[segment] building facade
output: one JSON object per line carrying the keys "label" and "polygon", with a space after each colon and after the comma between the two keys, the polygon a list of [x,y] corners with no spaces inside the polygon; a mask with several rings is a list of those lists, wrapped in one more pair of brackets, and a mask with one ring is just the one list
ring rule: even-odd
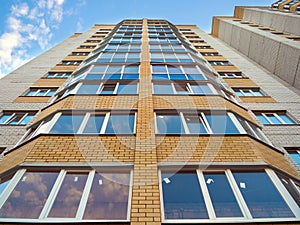
{"label": "building facade", "polygon": [[170,223],[237,224],[300,224],[299,168],[293,154],[289,155],[287,150],[299,147],[300,134],[299,94],[289,86],[278,81],[268,72],[263,70],[218,39],[207,34],[194,25],[174,25],[165,20],[142,19],[138,20],[124,20],[115,25],[97,24],[83,34],[75,34],[1,80],[1,130],[0,143],[3,150],[0,166],[1,177],[0,190],[0,223],[71,223],[152,224]]}

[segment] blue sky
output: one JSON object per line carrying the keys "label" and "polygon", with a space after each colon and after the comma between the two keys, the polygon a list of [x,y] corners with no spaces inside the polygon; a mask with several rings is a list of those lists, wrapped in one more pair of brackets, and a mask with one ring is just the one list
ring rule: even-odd
{"label": "blue sky", "polygon": [[71,35],[76,32],[84,32],[96,23],[102,23],[115,24],[126,18],[161,18],[166,19],[175,24],[195,24],[205,31],[210,33],[212,16],[216,15],[229,16],[233,15],[235,5],[269,6],[276,0],[179,0],[25,0],[0,0],[0,77],[2,77],[34,57],[40,54]]}

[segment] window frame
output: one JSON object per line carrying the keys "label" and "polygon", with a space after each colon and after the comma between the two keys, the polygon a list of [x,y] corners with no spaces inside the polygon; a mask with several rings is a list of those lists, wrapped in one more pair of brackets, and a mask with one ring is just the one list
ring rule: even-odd
{"label": "window frame", "polygon": [[[237,96],[242,97],[263,97],[268,96],[263,92],[262,92],[260,88],[232,88]],[[255,91],[259,92],[262,95],[257,95]],[[252,95],[247,95],[246,92],[247,91]],[[240,95],[236,92],[239,92],[243,95]]]}
{"label": "window frame", "polygon": [[[5,111],[0,114],[0,120],[2,116],[8,115],[9,117],[2,123],[0,125],[10,125],[14,126],[17,125],[21,125],[25,126],[29,123],[24,124],[20,124],[22,123],[24,119],[26,119],[27,116],[32,116],[34,117],[36,115],[37,111],[22,111],[6,112]],[[10,124],[10,123],[15,117],[16,116],[20,114],[23,115],[20,119],[16,124]],[[30,122],[32,120],[31,118]]]}
{"label": "window frame", "polygon": [[[264,172],[270,180],[276,190],[295,217],[279,218],[253,218],[242,194],[233,175],[232,169],[215,169],[201,170],[201,167],[196,168],[196,167],[190,169],[186,168],[181,169],[180,171],[190,171],[197,174],[200,189],[202,193],[204,200],[209,219],[165,219],[164,200],[164,196],[162,186],[162,173],[171,171],[175,173],[178,171],[173,169],[168,169],[168,165],[164,167],[160,167],[158,171],[160,196],[161,216],[162,223],[212,223],[212,224],[220,222],[221,223],[227,222],[228,223],[264,222],[293,221],[299,221],[300,216],[299,214],[300,210],[297,204],[286,188],[285,188],[274,171],[268,168],[259,169],[255,172],[260,172]],[[213,205],[204,177],[204,172],[209,172],[224,173],[235,198],[238,205],[244,217],[216,217],[215,211]],[[256,171],[250,171],[249,169],[243,170],[233,171],[236,172],[254,172]]]}
{"label": "window frame", "polygon": [[[50,88],[29,88],[28,91],[27,91],[21,96],[30,97],[51,97],[55,95],[55,92],[59,89],[57,88],[52,88],[48,87]],[[38,94],[42,91],[46,91],[42,96],[38,96]],[[46,95],[50,92],[54,90],[53,95],[49,96]],[[33,95],[28,95],[31,91],[35,91]]]}
{"label": "window frame", "polygon": [[[51,222],[130,222],[131,207],[132,203],[133,181],[133,168],[126,166],[119,166],[109,169],[110,166],[97,166],[96,169],[89,170],[85,168],[73,168],[68,169],[64,168],[58,170],[54,168],[52,170],[51,168],[46,170],[47,171],[57,172],[58,175],[45,202],[41,211],[38,218],[34,219],[29,218],[0,218],[1,222],[24,222],[28,223]],[[110,220],[108,219],[99,220],[95,219],[83,219],[84,213],[87,205],[89,194],[91,190],[92,184],[96,173],[108,173],[112,171],[122,173],[126,172],[129,176],[128,197],[127,210],[126,219],[123,220],[117,219]],[[63,218],[48,217],[49,214],[57,195],[59,192],[62,184],[67,173],[87,173],[88,176],[83,189],[79,204],[77,208],[76,216],[73,218]],[[14,190],[17,185],[20,181],[24,174],[28,171],[42,172],[47,168],[39,168],[33,169],[20,168],[13,176],[0,195],[0,209],[3,206]]]}
{"label": "window frame", "polygon": [[[259,111],[254,111],[254,113],[258,120],[264,125],[296,125],[298,124],[297,121],[296,121],[287,114],[289,113],[282,111],[269,111],[271,112],[265,111],[267,112]],[[279,115],[281,114],[287,116],[293,123],[290,124],[286,123]],[[267,115],[272,115],[281,123],[274,123],[269,119]],[[263,118],[269,122],[269,124],[265,124],[261,122],[259,118],[256,116],[263,116]]]}
{"label": "window frame", "polygon": [[[227,135],[225,131],[221,134],[217,133],[213,133],[213,131],[206,117],[206,111],[199,111],[192,113],[182,111],[175,113],[175,115],[179,115],[180,119],[184,132],[185,133],[160,133],[158,129],[157,117],[161,114],[166,115],[174,115],[174,113],[166,111],[166,112],[158,110],[160,111],[154,111],[155,123],[155,134],[158,135]],[[188,127],[188,123],[187,123],[185,115],[189,116],[190,115],[194,116],[198,116],[199,120],[202,124],[204,127],[206,131],[206,133],[191,133]],[[247,134],[247,133],[238,120],[235,115],[235,114],[229,111],[221,112],[215,111],[216,114],[212,113],[213,114],[207,114],[213,116],[215,115],[220,115],[227,116],[227,117],[232,123],[235,127],[238,132],[237,134]],[[234,135],[235,134],[228,133],[228,135]]]}

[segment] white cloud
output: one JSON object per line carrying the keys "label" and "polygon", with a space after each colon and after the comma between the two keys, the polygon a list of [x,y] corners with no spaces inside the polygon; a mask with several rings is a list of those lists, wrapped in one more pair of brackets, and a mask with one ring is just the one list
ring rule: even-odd
{"label": "white cloud", "polygon": [[27,3],[22,3],[11,5],[10,14],[7,18],[5,32],[0,37],[0,78],[9,72],[23,64],[32,58],[30,54],[32,47],[38,45],[43,50],[47,48],[53,36],[52,30],[58,28],[63,19],[64,13],[63,8],[64,0],[40,0],[36,1],[33,1],[34,6],[30,7]]}
{"label": "white cloud", "polygon": [[13,5],[11,9],[13,15],[18,16],[16,17],[23,16],[27,15],[29,10],[29,5],[28,7],[27,3],[22,3],[19,5]]}

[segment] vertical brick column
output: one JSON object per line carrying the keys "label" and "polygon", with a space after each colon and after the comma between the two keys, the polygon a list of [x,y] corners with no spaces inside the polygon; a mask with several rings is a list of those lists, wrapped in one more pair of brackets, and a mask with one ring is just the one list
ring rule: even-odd
{"label": "vertical brick column", "polygon": [[138,108],[136,130],[136,145],[134,163],[133,192],[132,198],[131,221],[131,225],[138,225],[147,224],[152,225],[161,223],[158,175],[155,139],[154,116],[152,93],[150,59],[148,38],[147,19],[143,19],[142,48],[140,71],[139,96],[138,103]]}

